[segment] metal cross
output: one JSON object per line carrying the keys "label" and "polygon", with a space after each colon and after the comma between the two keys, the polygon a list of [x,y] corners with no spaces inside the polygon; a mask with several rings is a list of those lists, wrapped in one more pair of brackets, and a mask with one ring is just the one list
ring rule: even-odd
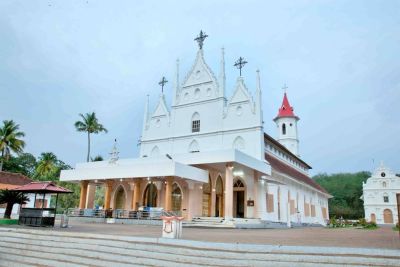
{"label": "metal cross", "polygon": [[168,82],[164,76],[163,76],[160,82],[159,83],[159,84],[162,88],[162,92],[163,94],[163,89],[164,85]]}
{"label": "metal cross", "polygon": [[246,63],[249,63],[243,59],[245,58],[239,57],[239,59],[235,62],[234,66],[238,68],[240,72],[240,75],[241,77],[242,69]]}
{"label": "metal cross", "polygon": [[282,88],[284,91],[285,94],[286,92],[286,91],[288,88],[286,84],[286,82]]}
{"label": "metal cross", "polygon": [[201,30],[199,36],[194,39],[194,40],[198,42],[199,48],[202,49],[204,41],[208,36],[206,33]]}

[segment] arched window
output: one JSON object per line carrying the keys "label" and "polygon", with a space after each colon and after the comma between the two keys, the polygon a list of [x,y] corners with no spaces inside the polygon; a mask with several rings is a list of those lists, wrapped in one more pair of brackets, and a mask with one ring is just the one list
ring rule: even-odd
{"label": "arched window", "polygon": [[382,187],[386,188],[386,182],[382,182]]}
{"label": "arched window", "polygon": [[243,182],[239,179],[237,179],[233,186],[235,188],[244,188],[244,186]]}
{"label": "arched window", "polygon": [[233,143],[233,148],[239,150],[244,150],[245,148],[245,142],[243,138],[239,136],[237,137],[236,137]]}
{"label": "arched window", "polygon": [[200,132],[200,117],[199,113],[195,112],[192,117],[192,132]]}
{"label": "arched window", "polygon": [[199,146],[197,141],[195,140],[194,140],[190,143],[189,148],[189,152],[192,153],[199,152]]}
{"label": "arched window", "polygon": [[153,157],[155,156],[159,156],[160,154],[160,152],[158,146],[157,146],[153,147],[153,148],[150,155]]}
{"label": "arched window", "polygon": [[286,125],[284,122],[282,125],[282,134],[285,135],[286,135]]}

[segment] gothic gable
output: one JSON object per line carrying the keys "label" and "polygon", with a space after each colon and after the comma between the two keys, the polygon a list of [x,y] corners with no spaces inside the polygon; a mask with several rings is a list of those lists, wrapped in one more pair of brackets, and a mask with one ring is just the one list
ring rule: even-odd
{"label": "gothic gable", "polygon": [[240,77],[239,76],[237,83],[235,91],[232,96],[229,102],[231,104],[237,103],[248,102],[252,100],[249,92],[244,83],[242,78]]}
{"label": "gothic gable", "polygon": [[152,115],[152,118],[156,117],[160,117],[169,116],[169,111],[166,104],[165,100],[164,95],[161,95],[158,103],[155,110]]}
{"label": "gothic gable", "polygon": [[199,50],[194,64],[186,77],[182,87],[184,88],[187,87],[194,86],[200,84],[209,83],[213,83],[217,84],[217,80],[214,74],[210,68],[205,62],[203,52],[202,50]]}

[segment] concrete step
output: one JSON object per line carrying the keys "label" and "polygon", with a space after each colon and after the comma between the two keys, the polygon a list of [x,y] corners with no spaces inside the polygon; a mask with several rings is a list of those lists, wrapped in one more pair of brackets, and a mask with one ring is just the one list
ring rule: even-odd
{"label": "concrete step", "polygon": [[48,230],[38,230],[18,229],[7,231],[0,229],[0,259],[21,261],[27,263],[24,259],[35,259],[32,263],[40,265],[57,266],[54,262],[63,262],[62,266],[108,266],[112,265],[121,266],[143,265],[162,266],[270,266],[319,266],[327,264],[331,266],[341,266],[345,265],[360,266],[372,265],[381,266],[400,266],[400,253],[395,250],[326,248],[316,247],[294,247],[214,243],[184,240],[175,240],[104,235],[98,234],[72,233]]}

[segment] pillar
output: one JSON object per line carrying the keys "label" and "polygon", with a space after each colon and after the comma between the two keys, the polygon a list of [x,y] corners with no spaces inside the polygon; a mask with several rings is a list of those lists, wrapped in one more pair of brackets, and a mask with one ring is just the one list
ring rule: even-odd
{"label": "pillar", "polygon": [[225,181],[224,202],[224,216],[226,219],[233,218],[233,167],[231,164],[227,164],[225,170]]}
{"label": "pillar", "polygon": [[131,209],[134,210],[138,210],[138,209],[140,205],[140,180],[138,179],[133,182],[133,191],[132,198]]}
{"label": "pillar", "polygon": [[104,208],[105,210],[110,209],[111,196],[112,192],[112,181],[107,181],[104,183],[105,189],[105,193],[104,204]]}
{"label": "pillar", "polygon": [[210,186],[211,188],[211,201],[210,210],[211,208],[210,215],[211,217],[215,217],[216,216],[215,212],[216,208],[216,188],[212,186],[213,182]]}
{"label": "pillar", "polygon": [[81,187],[80,196],[79,208],[81,209],[85,209],[86,207],[87,190],[88,185],[88,181],[84,181],[84,180],[80,182]]}
{"label": "pillar", "polygon": [[166,182],[165,199],[165,210],[167,211],[171,211],[172,209],[172,189],[173,177],[167,177]]}
{"label": "pillar", "polygon": [[89,184],[88,187],[87,197],[86,204],[86,208],[91,209],[95,208],[94,207],[94,204],[96,188],[96,184]]}

